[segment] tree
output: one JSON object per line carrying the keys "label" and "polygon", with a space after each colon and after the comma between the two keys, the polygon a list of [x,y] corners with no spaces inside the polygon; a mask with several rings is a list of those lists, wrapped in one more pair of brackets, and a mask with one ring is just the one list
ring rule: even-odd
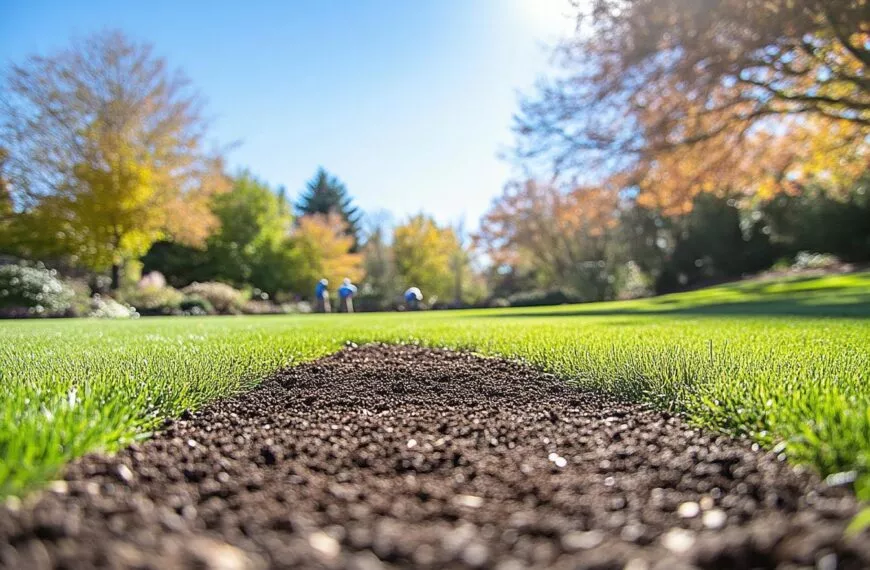
{"label": "tree", "polygon": [[781,194],[762,204],[752,213],[760,216],[760,221],[771,240],[785,255],[794,256],[801,251],[831,253],[848,262],[865,263],[870,260],[870,174],[852,188],[845,199],[833,199],[828,190],[818,185],[813,185],[796,194]]}
{"label": "tree", "polygon": [[201,245],[218,224],[208,207],[212,196],[227,189],[219,155],[205,151],[206,123],[200,114],[200,98],[180,72],[170,72],[164,59],[155,56],[151,45],[134,42],[119,32],[104,32],[74,43],[71,48],[45,57],[33,56],[10,68],[0,102],[4,119],[0,125],[0,141],[9,150],[8,177],[13,201],[21,210],[20,222],[39,237],[30,244],[33,254],[64,255],[95,271],[112,270],[113,286],[118,286],[121,265],[144,254],[153,242],[168,235],[184,243]]}
{"label": "tree", "polygon": [[451,227],[441,227],[429,216],[419,214],[412,217],[405,223],[394,228],[393,241],[393,249],[398,273],[404,281],[406,286],[418,286],[427,298],[450,299],[455,290],[454,273],[452,264],[460,247],[459,240]]}
{"label": "tree", "polygon": [[292,243],[300,257],[300,267],[297,279],[297,290],[313,294],[316,282],[322,278],[327,278],[334,291],[343,278],[349,278],[353,281],[360,281],[364,275],[361,254],[351,252],[353,245],[353,238],[347,235],[345,221],[336,213],[307,215],[298,219],[292,238]]}
{"label": "tree", "polygon": [[482,220],[474,241],[498,267],[532,269],[544,288],[571,287],[587,300],[599,300],[611,297],[615,294],[614,276],[618,260],[616,252],[619,212],[619,199],[615,189],[608,187],[576,187],[566,191],[552,185],[529,180],[522,183],[512,183],[507,185],[502,196],[496,199]]}
{"label": "tree", "polygon": [[232,189],[213,198],[212,210],[219,223],[219,229],[208,238],[204,250],[166,241],[156,242],[143,259],[145,271],[161,271],[173,286],[182,287],[196,281],[220,281],[239,287],[253,286],[271,295],[284,291],[301,292],[298,276],[301,270],[302,259],[292,240],[293,219],[288,202],[280,188],[275,192],[265,183],[245,170],[234,177]]}
{"label": "tree", "polygon": [[220,224],[220,229],[207,240],[207,252],[217,280],[227,281],[238,286],[252,285],[271,294],[297,286],[295,274],[299,271],[300,259],[290,240],[293,220],[284,198],[247,171],[235,176],[232,191],[215,197],[213,211]]}
{"label": "tree", "polygon": [[336,177],[332,176],[323,168],[319,168],[313,179],[308,182],[305,190],[296,205],[297,211],[300,216],[315,214],[327,215],[333,213],[339,214],[346,224],[345,233],[353,238],[353,251],[356,252],[359,246],[360,229],[359,227],[361,216],[358,208],[352,204],[352,200],[348,194],[345,186]]}
{"label": "tree", "polygon": [[524,101],[517,125],[519,159],[547,158],[560,172],[573,176],[624,174],[624,186],[638,186],[642,201],[676,214],[687,212],[698,192],[741,192],[771,194],[817,178],[837,177],[840,188],[848,188],[867,166],[870,125],[870,85],[866,73],[869,62],[867,0],[817,0],[773,2],[758,0],[594,0],[591,11],[579,15],[578,33],[559,49],[564,75],[541,86],[538,96]]}

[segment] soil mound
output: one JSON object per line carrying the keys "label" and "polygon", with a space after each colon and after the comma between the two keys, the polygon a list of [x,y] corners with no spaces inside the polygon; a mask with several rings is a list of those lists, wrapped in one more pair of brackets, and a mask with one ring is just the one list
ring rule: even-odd
{"label": "soil mound", "polygon": [[553,377],[517,363],[419,347],[371,345],[351,348],[319,361],[282,371],[250,393],[219,402],[170,424],[153,438],[110,457],[92,454],[70,464],[63,480],[24,502],[0,507],[0,564],[10,568],[89,567],[164,568],[347,568],[365,570],[394,567],[545,568],[677,569],[682,568],[870,568],[870,536],[844,539],[844,528],[859,507],[847,489],[826,486],[811,473],[794,469],[775,454],[761,452],[747,443],[693,429],[674,417],[571,388]]}

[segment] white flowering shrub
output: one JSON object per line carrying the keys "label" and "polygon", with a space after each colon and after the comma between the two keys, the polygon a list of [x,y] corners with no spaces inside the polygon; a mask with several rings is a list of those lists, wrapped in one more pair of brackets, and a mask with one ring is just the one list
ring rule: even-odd
{"label": "white flowering shrub", "polygon": [[11,264],[0,266],[0,316],[13,317],[42,316],[53,316],[62,315],[71,305],[75,292],[58,277],[56,271],[47,269],[43,266],[31,266]]}
{"label": "white flowering shrub", "polygon": [[135,318],[139,316],[135,308],[123,304],[109,297],[104,297],[98,294],[92,296],[91,305],[92,309],[88,316],[94,318],[107,318],[112,319],[131,318]]}
{"label": "white flowering shrub", "polygon": [[829,269],[835,267],[842,262],[836,256],[829,254],[824,254],[802,251],[798,253],[792,266],[793,269]]}

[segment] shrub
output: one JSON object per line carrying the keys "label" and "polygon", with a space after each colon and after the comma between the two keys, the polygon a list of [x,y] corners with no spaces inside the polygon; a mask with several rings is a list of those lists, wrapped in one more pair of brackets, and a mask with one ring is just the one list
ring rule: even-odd
{"label": "shrub", "polygon": [[88,316],[95,318],[108,318],[112,319],[129,318],[134,318],[139,316],[138,312],[132,307],[123,304],[109,297],[104,297],[98,294],[93,296],[91,305],[92,309]]}
{"label": "shrub", "polygon": [[179,308],[184,314],[193,315],[205,315],[212,314],[215,312],[214,308],[208,300],[196,295],[191,295],[185,297],[180,303]]}
{"label": "shrub", "polygon": [[156,285],[151,285],[141,286],[141,285],[124,292],[121,296],[121,300],[137,309],[140,314],[157,315],[168,315],[178,310],[181,303],[184,299],[184,294],[177,290],[171,287],[160,287]]}
{"label": "shrub", "polygon": [[525,292],[521,292],[508,297],[508,301],[511,306],[518,307],[557,305],[581,302],[581,299],[576,294],[569,290],[565,289],[557,289],[553,290],[536,290]]}
{"label": "shrub", "polygon": [[281,314],[284,312],[281,306],[264,300],[249,300],[243,304],[241,309],[244,314],[258,315],[261,314]]}
{"label": "shrub", "polygon": [[836,256],[829,254],[824,254],[802,251],[797,254],[794,262],[792,268],[797,270],[812,269],[830,269],[838,266],[842,263]]}
{"label": "shrub", "polygon": [[501,297],[497,297],[489,301],[488,306],[492,308],[505,308],[510,306],[510,302],[506,299]]}
{"label": "shrub", "polygon": [[47,269],[43,266],[34,267],[13,264],[0,266],[0,316],[13,317],[42,316],[61,316],[71,305],[75,292],[58,277],[56,271]]}
{"label": "shrub", "polygon": [[224,314],[239,314],[245,299],[243,293],[226,284],[215,282],[205,282],[203,283],[194,283],[184,288],[183,292],[189,296],[197,296],[208,301],[216,312]]}
{"label": "shrub", "polygon": [[68,285],[73,292],[73,296],[71,300],[70,305],[65,312],[65,316],[76,317],[87,317],[91,311],[91,306],[92,302],[91,295],[91,289],[87,282],[80,279],[66,280],[67,287]]}
{"label": "shrub", "polygon": [[161,289],[167,287],[167,282],[163,274],[158,271],[151,271],[142,277],[139,281],[137,285],[140,288],[156,288]]}
{"label": "shrub", "polygon": [[313,312],[311,304],[305,301],[301,301],[297,302],[293,302],[283,303],[280,305],[282,313],[289,314],[308,314]]}
{"label": "shrub", "polygon": [[634,299],[652,296],[652,285],[651,280],[641,271],[639,266],[633,261],[629,261],[625,266],[623,274],[623,282],[619,294],[619,299]]}

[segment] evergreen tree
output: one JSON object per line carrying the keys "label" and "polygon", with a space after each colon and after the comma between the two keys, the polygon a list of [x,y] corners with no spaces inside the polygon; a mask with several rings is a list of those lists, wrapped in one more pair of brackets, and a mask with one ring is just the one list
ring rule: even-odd
{"label": "evergreen tree", "polygon": [[297,211],[299,216],[335,213],[340,215],[347,225],[346,234],[354,238],[352,252],[356,252],[359,246],[360,224],[361,213],[357,207],[352,204],[352,200],[348,194],[344,184],[321,167],[312,180],[307,183],[307,187],[296,206]]}

